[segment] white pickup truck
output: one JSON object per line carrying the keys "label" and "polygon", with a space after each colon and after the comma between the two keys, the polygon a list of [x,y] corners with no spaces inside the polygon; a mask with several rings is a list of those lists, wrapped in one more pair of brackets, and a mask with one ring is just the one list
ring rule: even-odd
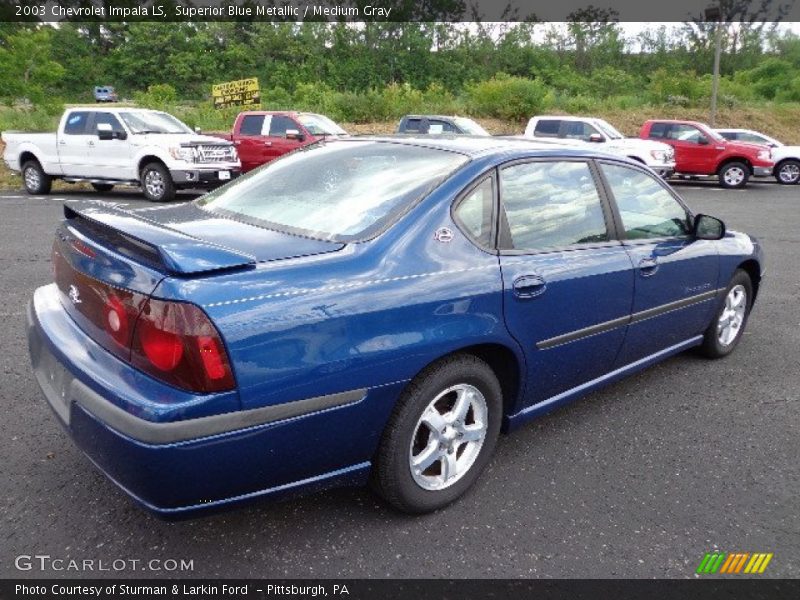
{"label": "white pickup truck", "polygon": [[627,138],[604,119],[589,117],[565,116],[535,116],[529,120],[524,137],[536,139],[557,139],[582,143],[599,143],[607,152],[636,160],[646,165],[664,178],[670,177],[675,171],[674,149],[667,144],[636,138]]}
{"label": "white pickup truck", "polygon": [[131,108],[85,108],[66,109],[56,133],[3,133],[2,138],[6,145],[3,158],[9,168],[22,173],[25,188],[29,194],[49,194],[53,178],[70,182],[88,181],[98,191],[109,191],[116,185],[141,185],[146,198],[157,203],[174,199],[176,190],[182,188],[213,188],[238,176],[241,168],[236,150],[231,143],[214,137],[199,135],[172,115],[159,111]]}

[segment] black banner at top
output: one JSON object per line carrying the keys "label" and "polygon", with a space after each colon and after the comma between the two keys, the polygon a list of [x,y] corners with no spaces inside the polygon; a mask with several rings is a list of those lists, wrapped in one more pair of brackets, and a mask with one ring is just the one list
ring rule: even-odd
{"label": "black banner at top", "polygon": [[268,21],[387,22],[428,21],[451,22],[521,22],[607,21],[636,22],[680,22],[690,20],[758,21],[800,21],[800,0],[671,0],[664,2],[643,0],[467,0],[136,0],[0,0],[0,21],[39,21],[46,22],[71,21],[129,21],[174,22],[229,21]]}

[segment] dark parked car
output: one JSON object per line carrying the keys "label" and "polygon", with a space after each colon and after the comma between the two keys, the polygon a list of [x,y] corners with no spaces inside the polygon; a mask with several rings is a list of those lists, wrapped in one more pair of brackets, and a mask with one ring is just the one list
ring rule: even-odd
{"label": "dark parked car", "polygon": [[472,119],[464,117],[454,116],[426,115],[405,115],[399,123],[395,133],[406,134],[449,134],[490,136],[490,134]]}
{"label": "dark parked car", "polygon": [[35,376],[58,419],[90,459],[137,502],[165,516],[307,489],[371,482],[389,503],[408,512],[432,511],[454,501],[470,487],[489,460],[502,429],[509,431],[565,402],[694,346],[713,359],[728,355],[740,341],[762,278],[762,249],[750,235],[727,230],[719,219],[692,213],[671,188],[642,164],[584,149],[494,138],[357,138],[320,143],[288,155],[193,202],[155,210],[67,202],[53,249],[55,283],[37,289],[28,310],[29,348]]}

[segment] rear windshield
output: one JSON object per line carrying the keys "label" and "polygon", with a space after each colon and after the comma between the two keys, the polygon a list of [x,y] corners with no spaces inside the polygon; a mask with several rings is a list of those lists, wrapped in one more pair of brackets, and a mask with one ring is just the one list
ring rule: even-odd
{"label": "rear windshield", "polygon": [[273,229],[320,239],[345,242],[368,238],[378,233],[436,187],[450,174],[468,161],[466,156],[454,152],[387,142],[360,140],[315,144],[270,163],[196,201],[201,207]]}

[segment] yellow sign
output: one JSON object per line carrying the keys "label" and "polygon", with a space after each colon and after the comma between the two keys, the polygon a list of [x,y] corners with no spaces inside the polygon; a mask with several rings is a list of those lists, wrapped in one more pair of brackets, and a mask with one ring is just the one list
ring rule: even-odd
{"label": "yellow sign", "polygon": [[246,79],[221,83],[212,86],[212,96],[215,108],[224,108],[232,106],[260,107],[260,90],[259,83],[257,78]]}

